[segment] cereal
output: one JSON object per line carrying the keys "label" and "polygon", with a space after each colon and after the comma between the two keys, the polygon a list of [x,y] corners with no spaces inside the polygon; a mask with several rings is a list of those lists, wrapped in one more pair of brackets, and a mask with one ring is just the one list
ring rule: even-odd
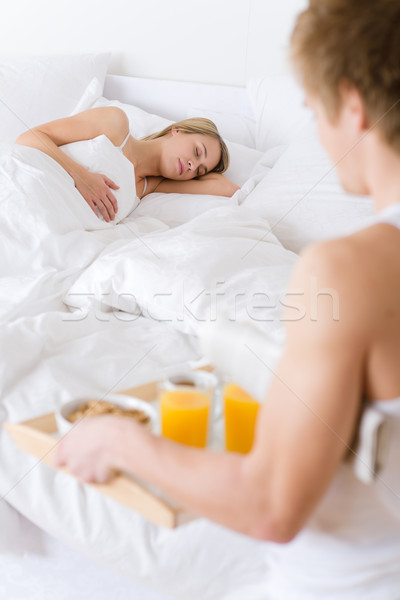
{"label": "cereal", "polygon": [[102,415],[109,415],[133,418],[135,420],[142,425],[148,425],[150,422],[150,417],[143,411],[139,409],[126,409],[107,401],[99,400],[91,400],[79,406],[79,408],[68,415],[67,420],[73,423],[82,418],[90,416],[90,417]]}

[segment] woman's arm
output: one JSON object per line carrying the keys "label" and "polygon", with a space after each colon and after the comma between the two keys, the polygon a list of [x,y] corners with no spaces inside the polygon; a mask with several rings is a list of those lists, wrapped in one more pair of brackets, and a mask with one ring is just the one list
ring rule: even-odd
{"label": "woman's arm", "polygon": [[154,192],[171,193],[194,194],[214,195],[231,197],[240,188],[226,177],[224,175],[216,173],[210,173],[201,177],[185,181],[180,181],[155,177],[148,178],[148,183],[147,194]]}
{"label": "woman's arm", "polygon": [[53,121],[33,128],[23,133],[17,138],[16,143],[38,149],[57,161],[68,173],[73,179],[77,188],[94,212],[97,205],[106,222],[114,218],[117,211],[117,201],[109,188],[118,189],[117,185],[105,175],[91,172],[65,154],[59,147],[65,144],[78,141],[92,139],[104,133],[115,145],[121,144],[129,129],[129,122],[127,116],[121,109],[114,107],[105,107],[88,110],[73,116]]}

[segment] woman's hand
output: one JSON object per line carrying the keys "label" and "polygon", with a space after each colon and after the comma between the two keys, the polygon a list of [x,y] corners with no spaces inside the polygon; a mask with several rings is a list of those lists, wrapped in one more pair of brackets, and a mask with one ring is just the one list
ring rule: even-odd
{"label": "woman's hand", "polygon": [[122,467],[121,455],[124,451],[124,441],[127,436],[140,435],[141,426],[136,424],[129,419],[113,416],[86,417],[76,423],[74,427],[65,435],[61,438],[56,448],[54,460],[56,466],[64,466],[82,481],[98,483],[105,483],[114,477]]}
{"label": "woman's hand", "polygon": [[118,210],[118,204],[116,199],[110,189],[119,189],[119,186],[105,175],[87,171],[84,173],[75,174],[74,178],[75,186],[93,211],[97,217],[96,206],[106,222],[113,221]]}

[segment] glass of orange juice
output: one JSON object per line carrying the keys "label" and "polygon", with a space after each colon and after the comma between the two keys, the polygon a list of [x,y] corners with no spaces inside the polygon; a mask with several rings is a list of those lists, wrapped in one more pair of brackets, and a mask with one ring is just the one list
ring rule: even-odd
{"label": "glass of orange juice", "polygon": [[224,386],[223,393],[225,420],[225,446],[228,451],[247,453],[251,450],[253,444],[256,421],[259,408],[259,403],[236,384],[229,383]]}
{"label": "glass of orange juice", "polygon": [[213,390],[215,386],[216,378],[210,373],[201,373],[187,371],[170,377],[164,381],[159,383],[159,404],[161,419],[161,432],[163,436],[183,444],[203,448],[207,447],[210,425]]}

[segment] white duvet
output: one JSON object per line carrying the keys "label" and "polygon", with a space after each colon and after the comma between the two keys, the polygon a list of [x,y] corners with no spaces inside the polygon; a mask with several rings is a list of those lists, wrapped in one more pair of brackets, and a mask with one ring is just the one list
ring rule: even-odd
{"label": "white duvet", "polygon": [[284,249],[273,234],[269,233],[269,223],[246,208],[233,206],[210,210],[179,227],[162,232],[152,233],[141,239],[119,240],[109,245],[72,285],[63,299],[76,311],[76,319],[84,318],[96,306],[103,304],[134,314],[143,314],[150,319],[170,323],[173,327],[186,333],[199,333],[202,324],[222,320],[233,322],[246,320],[254,322],[261,330],[270,331],[281,330],[279,319],[282,307],[283,292],[297,256]]}
{"label": "white duvet", "polygon": [[[16,145],[0,147],[0,240],[1,248],[0,323],[1,329],[0,420],[20,421],[51,411],[72,397],[120,390],[161,376],[170,367],[197,362],[201,357],[196,335],[207,322],[252,320],[255,327],[280,339],[279,315],[280,297],[296,257],[268,233],[268,222],[244,207],[238,207],[235,198],[152,194],[132,214],[115,226],[95,221],[99,229],[92,228],[94,216],[73,185],[73,181],[57,163],[37,150]],[[264,545],[201,519],[171,532],[147,522],[141,516],[98,494],[94,489],[48,467],[17,449],[4,430],[0,433],[0,492],[4,500],[47,532],[100,563],[179,600],[261,597],[267,571]],[[18,534],[19,523],[8,519],[9,531],[1,540],[0,551],[14,551],[9,539]],[[1,502],[0,517],[7,519],[5,504]],[[18,543],[15,552],[22,552]]]}

